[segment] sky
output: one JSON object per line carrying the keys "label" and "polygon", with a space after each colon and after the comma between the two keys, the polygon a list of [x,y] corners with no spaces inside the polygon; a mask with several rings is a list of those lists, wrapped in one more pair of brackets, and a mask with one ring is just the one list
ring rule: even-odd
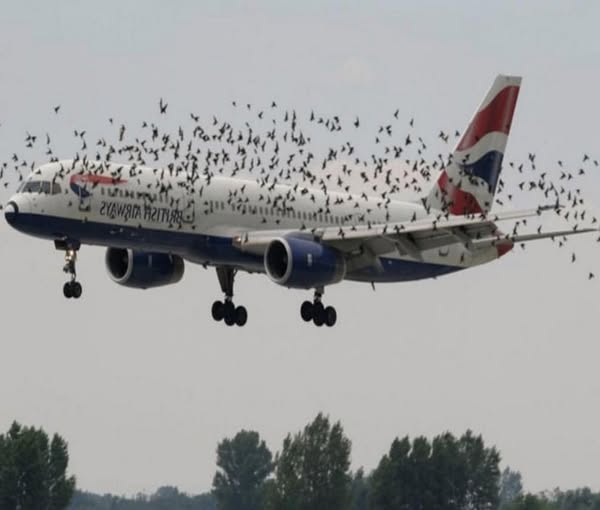
{"label": "sky", "polygon": [[[7,430],[13,420],[61,434],[69,443],[70,467],[81,489],[130,495],[169,484],[194,494],[211,489],[217,442],[243,428],[258,430],[275,452],[287,433],[299,430],[321,411],[341,422],[353,443],[352,466],[373,470],[396,436],[433,436],[448,430],[460,436],[469,427],[501,451],[502,465],[521,471],[528,491],[587,486],[599,491],[600,427],[597,323],[599,282],[586,280],[599,255],[594,237],[580,238],[561,251],[547,241],[516,251],[496,262],[434,280],[376,286],[345,282],[326,289],[325,302],[336,306],[339,320],[335,328],[315,328],[300,321],[299,306],[310,293],[282,288],[260,275],[238,275],[235,301],[248,307],[249,321],[245,328],[228,328],[210,319],[210,305],[221,296],[214,270],[188,264],[181,284],[145,292],[119,287],[105,273],[103,248],[84,247],[79,254],[78,275],[84,286],[83,299],[66,301],[62,296],[62,256],[50,243],[19,234],[0,220],[0,301],[3,328],[0,337],[0,430]],[[498,72],[524,76],[506,158],[521,162],[534,152],[538,166],[555,172],[558,158],[578,169],[584,152],[597,157],[600,70],[599,3],[588,1],[433,1],[207,1],[107,0],[103,2],[41,1],[5,2],[0,20],[0,162],[16,153],[25,158],[25,133],[51,134],[57,156],[68,159],[74,154],[73,129],[86,129],[100,136],[112,131],[107,118],[133,125],[147,118],[158,120],[157,103],[162,96],[170,103],[166,124],[175,127],[193,111],[205,117],[232,115],[231,100],[266,106],[273,100],[306,113],[312,109],[370,123],[385,122],[396,108],[435,144],[439,129],[463,128]],[[599,178],[590,171],[582,181],[582,194],[591,205],[600,203]],[[514,169],[504,168],[507,186],[518,184]],[[358,141],[362,150],[372,151],[373,136]],[[523,195],[518,207],[537,207]],[[0,193],[5,203],[16,184]],[[574,249],[579,254],[576,264],[569,262]]]}

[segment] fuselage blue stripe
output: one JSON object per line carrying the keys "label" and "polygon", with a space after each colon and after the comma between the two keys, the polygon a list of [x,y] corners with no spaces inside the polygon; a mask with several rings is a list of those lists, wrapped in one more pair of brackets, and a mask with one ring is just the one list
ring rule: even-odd
{"label": "fuselage blue stripe", "polygon": [[[163,252],[177,254],[192,262],[213,265],[231,265],[238,266],[250,271],[264,272],[264,257],[242,252],[234,247],[231,238],[172,230],[149,229],[98,222],[83,221],[59,217],[26,213],[18,213],[18,219],[11,224],[16,229],[34,236],[52,240],[61,239],[73,239],[85,244],[123,248],[145,251]],[[387,282],[409,281],[439,276],[460,270],[460,267],[381,257],[383,271],[379,268],[369,267],[347,274],[345,279],[360,281]]]}

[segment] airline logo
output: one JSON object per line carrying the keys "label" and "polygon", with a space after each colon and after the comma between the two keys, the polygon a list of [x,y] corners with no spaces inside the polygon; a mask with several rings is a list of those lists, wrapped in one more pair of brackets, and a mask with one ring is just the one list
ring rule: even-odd
{"label": "airline logo", "polygon": [[126,183],[128,181],[121,179],[117,179],[112,177],[92,174],[77,174],[71,176],[69,181],[70,189],[78,196],[83,199],[90,197],[92,194],[92,189],[99,185],[117,185]]}
{"label": "airline logo", "polygon": [[499,179],[505,149],[520,88],[520,78],[499,77],[494,84],[463,135],[453,154],[451,162],[438,179],[438,187],[450,213],[456,215],[483,213],[490,210]]}
{"label": "airline logo", "polygon": [[[140,204],[120,200],[107,201],[103,200],[100,204],[98,213],[113,220],[118,219],[123,221],[142,220],[153,223],[179,224],[193,222],[194,218],[193,204],[185,211],[175,207],[161,207],[146,203]],[[70,189],[80,198],[79,209],[88,212],[92,209],[90,199],[94,188],[100,185],[105,186],[113,186],[127,183],[127,180],[89,173],[72,175],[69,181]]]}
{"label": "airline logo", "polygon": [[[457,162],[462,171],[467,175],[480,178],[488,184],[490,193],[494,194],[498,183],[506,140],[509,133],[514,112],[519,92],[519,86],[512,85],[504,88],[497,94],[487,106],[479,110],[464,134],[456,150],[458,156],[467,151],[469,157]],[[481,140],[481,145],[485,147],[485,151],[478,151],[476,146]],[[493,138],[494,134],[501,134]],[[478,155],[477,152],[485,152]]]}

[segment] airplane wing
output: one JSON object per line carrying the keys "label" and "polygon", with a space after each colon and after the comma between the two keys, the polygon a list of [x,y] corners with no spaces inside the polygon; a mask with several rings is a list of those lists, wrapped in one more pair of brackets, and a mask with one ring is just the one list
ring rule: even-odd
{"label": "airplane wing", "polygon": [[531,240],[589,232],[597,229],[585,229],[525,235],[506,235],[499,230],[496,223],[509,220],[518,220],[540,215],[544,212],[559,209],[554,205],[525,210],[463,216],[432,216],[421,220],[382,224],[369,224],[357,226],[341,226],[318,228],[304,231],[284,229],[264,231],[246,232],[234,238],[234,245],[242,251],[253,253],[258,255],[263,254],[270,242],[277,237],[296,234],[309,234],[321,243],[334,247],[340,251],[349,254],[359,249],[366,250],[374,256],[395,251],[419,259],[423,250],[441,247],[459,242],[470,248],[479,247],[500,242],[527,242]]}

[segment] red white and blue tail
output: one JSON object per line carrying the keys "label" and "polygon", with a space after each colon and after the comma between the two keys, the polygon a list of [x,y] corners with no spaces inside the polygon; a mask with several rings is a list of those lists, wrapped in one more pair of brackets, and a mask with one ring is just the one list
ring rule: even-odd
{"label": "red white and blue tail", "polygon": [[491,209],[499,178],[504,154],[521,83],[521,77],[499,75],[476,112],[450,158],[448,165],[444,168],[430,193],[424,200],[426,207],[446,211],[453,215],[486,213]]}

